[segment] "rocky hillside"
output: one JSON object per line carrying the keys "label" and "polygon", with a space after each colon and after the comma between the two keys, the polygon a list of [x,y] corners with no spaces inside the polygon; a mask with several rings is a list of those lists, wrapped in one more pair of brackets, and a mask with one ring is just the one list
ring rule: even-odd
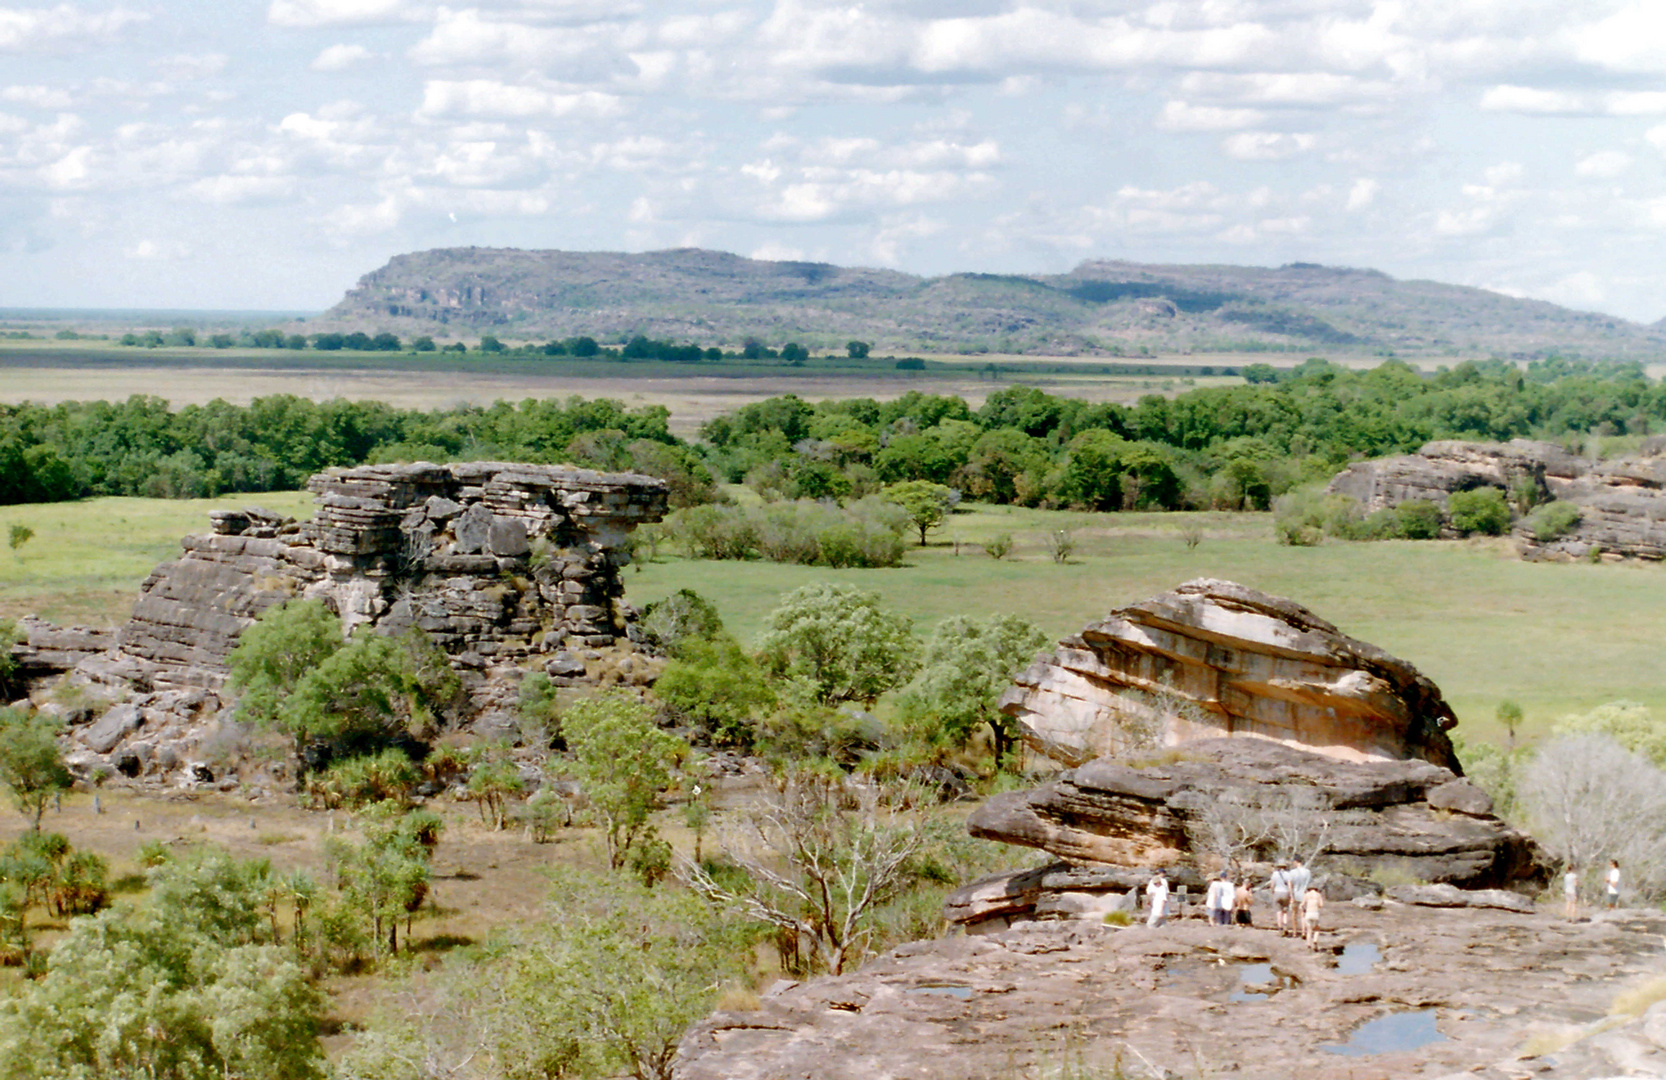
{"label": "rocky hillside", "polygon": [[926,278],[888,270],[841,267],[825,263],[760,261],[714,250],[682,249],[639,254],[459,248],[403,254],[368,275],[319,321],[326,326],[468,336],[484,332],[525,339],[590,335],[603,340],[638,334],[733,347],[751,336],[775,345],[794,339],[814,348],[841,348],[851,337],[873,342],[883,351],[992,351],[1139,355],[1142,349],[1214,351],[1269,347],[1369,354],[1539,356],[1561,351],[1592,357],[1666,356],[1666,329],[1438,282],[1397,280],[1379,272],[1297,263],[1278,268],[1161,265],[1089,260],[1068,274],[1023,276],[968,273]]}

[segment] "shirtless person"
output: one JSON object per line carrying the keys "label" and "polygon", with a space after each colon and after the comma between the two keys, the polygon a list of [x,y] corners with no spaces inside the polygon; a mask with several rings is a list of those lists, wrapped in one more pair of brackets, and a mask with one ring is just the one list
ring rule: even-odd
{"label": "shirtless person", "polygon": [[1303,924],[1305,929],[1305,937],[1310,946],[1317,947],[1317,939],[1319,928],[1321,911],[1325,903],[1324,896],[1319,889],[1310,885],[1305,891],[1302,901]]}

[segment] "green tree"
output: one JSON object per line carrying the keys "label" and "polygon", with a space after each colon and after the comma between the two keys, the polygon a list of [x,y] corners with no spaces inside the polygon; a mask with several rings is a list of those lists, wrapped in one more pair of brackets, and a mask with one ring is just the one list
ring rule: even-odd
{"label": "green tree", "polygon": [[1448,496],[1447,505],[1450,522],[1453,528],[1464,534],[1476,533],[1493,536],[1501,535],[1508,531],[1511,523],[1510,508],[1501,489],[1486,487],[1469,491],[1455,492]]}
{"label": "green tree", "polygon": [[[292,600],[264,611],[254,624],[243,631],[228,658],[228,687],[239,694],[237,713],[240,720],[264,727],[279,727],[282,706],[303,679],[345,644],[341,621],[319,600]],[[299,754],[303,738],[293,732]]]}
{"label": "green tree", "polygon": [[65,766],[57,738],[59,727],[56,721],[36,713],[9,708],[0,710],[0,784],[4,785],[18,809],[30,822],[30,829],[38,833],[45,807],[54,797],[71,788],[73,780]]}
{"label": "green tree", "polygon": [[326,853],[350,908],[370,924],[372,941],[385,941],[389,954],[399,953],[398,929],[401,919],[408,921],[427,896],[431,871],[431,855],[443,823],[430,811],[420,809],[403,812],[393,808],[374,809],[364,817],[364,841],[361,845],[338,839],[327,841]]}
{"label": "green tree", "polygon": [[294,738],[299,751],[313,743],[351,752],[379,749],[386,741],[404,734],[421,740],[435,734],[438,712],[455,698],[462,687],[443,652],[417,628],[396,638],[362,631],[303,675],[278,708],[273,726]]}
{"label": "green tree", "polygon": [[714,638],[683,638],[653,687],[655,695],[682,716],[702,728],[717,744],[747,748],[753,743],[759,718],[776,705],[777,697],[761,666],[730,636],[721,634]]}
{"label": "green tree", "polygon": [[677,765],[688,755],[687,743],[657,726],[647,705],[620,690],[580,701],[569,708],[563,716],[563,732],[574,760],[566,767],[579,784],[588,808],[602,832],[611,869],[623,867],[633,845],[650,834],[649,818],[663,791],[671,785]]}
{"label": "green tree", "polygon": [[1517,702],[1510,700],[1504,700],[1498,705],[1495,711],[1495,718],[1505,729],[1507,733],[1510,747],[1514,748],[1516,741],[1516,732],[1523,719],[1523,709]]}
{"label": "green tree", "polygon": [[913,635],[911,619],[882,609],[877,594],[842,585],[811,584],[790,592],[769,617],[768,630],[760,642],[763,664],[775,674],[802,681],[815,699],[825,704],[856,700],[871,705],[881,694],[906,682],[917,666],[918,643]]}
{"label": "green tree", "polygon": [[1048,636],[1030,621],[1014,615],[1000,615],[985,619],[954,615],[940,623],[925,649],[920,672],[899,698],[899,712],[905,723],[928,740],[952,747],[964,746],[978,728],[987,726],[992,736],[995,765],[998,770],[1018,738],[1017,722],[997,709],[997,700],[1013,679],[1049,641]]}
{"label": "green tree", "polygon": [[22,546],[34,537],[34,532],[32,528],[22,523],[12,523],[8,530],[8,545],[15,554]]}
{"label": "green tree", "polygon": [[1603,735],[1613,739],[1628,751],[1642,756],[1659,768],[1666,769],[1666,725],[1654,719],[1650,710],[1640,703],[1629,701],[1615,701],[1597,707],[1586,713],[1565,715],[1555,723],[1553,730],[1556,735]]}
{"label": "green tree", "polygon": [[44,977],[21,985],[0,1002],[0,1080],[82,1080],[92,1077],[151,1077],[175,1080],[322,1080],[326,1063],[318,1035],[325,1000],[290,949],[270,944],[255,887],[258,872],[212,851],[196,858],[172,861],[154,871],[151,901],[143,907],[123,906],[75,921],[50,955]]}
{"label": "green tree", "polygon": [[850,340],[846,346],[848,357],[852,359],[867,359],[872,347],[870,343],[857,340]]}
{"label": "green tree", "polygon": [[507,803],[511,800],[523,797],[526,791],[526,784],[506,742],[480,746],[474,756],[474,760],[465,788],[468,798],[477,803],[482,821],[492,828],[501,830],[507,827],[508,819]]}
{"label": "green tree", "polygon": [[885,499],[899,506],[906,512],[911,523],[919,531],[921,547],[926,545],[928,531],[941,527],[954,504],[955,492],[946,486],[925,480],[912,480],[892,485],[884,490],[883,495]]}

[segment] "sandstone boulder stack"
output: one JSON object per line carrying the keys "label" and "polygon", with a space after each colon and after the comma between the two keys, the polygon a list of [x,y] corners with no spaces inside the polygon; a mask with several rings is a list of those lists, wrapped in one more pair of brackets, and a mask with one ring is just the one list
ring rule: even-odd
{"label": "sandstone boulder stack", "polygon": [[1323,854],[1322,867],[1339,875],[1332,899],[1346,899],[1359,885],[1342,883],[1386,870],[1401,878],[1481,890],[1543,880],[1535,843],[1493,815],[1490,797],[1454,772],[1423,760],[1350,762],[1261,739],[1220,738],[1186,744],[1150,763],[1099,758],[1032,790],[993,795],[971,815],[967,828],[976,837],[1042,849],[1061,859],[1060,864],[985,878],[951,895],[946,914],[953,921],[974,926],[1067,911],[1069,904],[1096,911],[1096,900],[1140,886],[1155,867],[1167,868],[1174,883],[1197,890],[1218,867],[1218,843],[1225,832],[1240,844],[1240,860],[1255,867],[1257,880],[1280,844],[1307,848],[1306,855]]}
{"label": "sandstone boulder stack", "polygon": [[1069,766],[1095,758],[1218,736],[1257,736],[1351,761],[1417,759],[1460,772],[1447,732],[1457,721],[1437,687],[1410,663],[1348,636],[1301,605],[1230,582],[1201,579],[1116,611],[1083,629],[1022,673],[1001,699],[1002,711],[1018,719],[1024,740],[1033,749]]}
{"label": "sandstone boulder stack", "polygon": [[[546,465],[475,462],[368,466],[330,470],[310,478],[319,508],[311,521],[297,522],[257,508],[211,513],[212,533],[184,538],[182,557],[158,566],[143,584],[131,618],[111,641],[94,633],[27,624],[28,639],[19,657],[36,677],[70,669],[73,678],[106,687],[126,698],[114,721],[73,729],[74,740],[128,774],[170,771],[185,764],[193,734],[221,710],[227,658],[242,631],[269,607],[292,598],[318,598],[339,615],[348,631],[367,625],[387,634],[418,626],[443,648],[463,678],[475,716],[508,710],[526,671],[543,666],[559,685],[582,681],[598,651],[625,647],[634,631],[619,572],[630,560],[627,536],[639,524],[660,520],[666,510],[666,484],[655,478]],[[143,743],[136,760],[122,754]]]}

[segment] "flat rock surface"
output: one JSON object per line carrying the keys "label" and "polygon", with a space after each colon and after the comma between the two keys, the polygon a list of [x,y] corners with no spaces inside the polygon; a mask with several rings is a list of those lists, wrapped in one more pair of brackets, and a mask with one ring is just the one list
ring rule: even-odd
{"label": "flat rock surface", "polygon": [[[1376,912],[1332,904],[1318,950],[1265,929],[1216,928],[1189,917],[1154,930],[1071,921],[1031,923],[999,934],[910,943],[845,976],[814,979],[765,996],[756,1010],[718,1013],[689,1031],[676,1074],[682,1080],[872,1080],[914,1078],[989,1080],[1074,1075],[1190,1078],[1213,1077],[1324,1080],[1472,1077],[1482,1080],[1584,1080],[1606,1076],[1666,1076],[1666,1049],[1654,1041],[1656,1016],[1609,1016],[1621,992],[1666,977],[1666,914],[1628,911],[1571,924],[1549,914],[1415,907],[1390,902]],[[1369,1021],[1421,1011],[1406,1020],[1440,1036],[1438,1041],[1353,1056],[1335,1052]],[[1376,964],[1337,967],[1343,947],[1377,949]]]}

